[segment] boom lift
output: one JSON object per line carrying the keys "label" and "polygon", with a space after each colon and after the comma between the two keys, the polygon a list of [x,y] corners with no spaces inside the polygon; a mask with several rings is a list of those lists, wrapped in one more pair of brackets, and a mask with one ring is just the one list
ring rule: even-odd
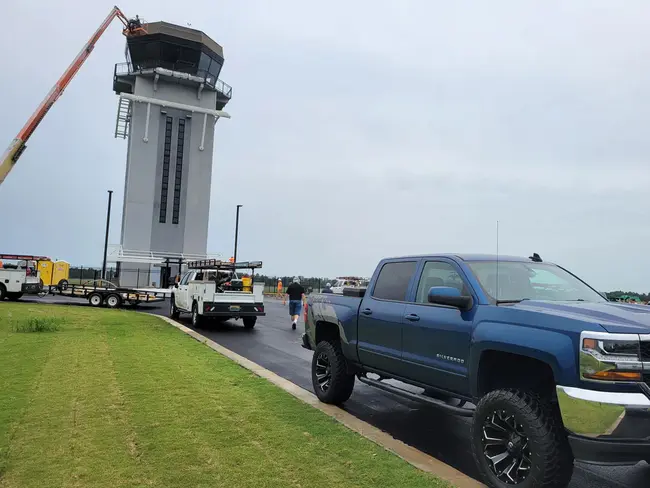
{"label": "boom lift", "polygon": [[26,143],[47,113],[60,96],[91,53],[99,39],[114,19],[118,18],[124,25],[123,34],[128,37],[146,34],[146,31],[138,17],[134,19],[128,19],[119,8],[115,6],[60,78],[35,111],[3,154],[0,160],[0,185],[4,180],[26,148]]}

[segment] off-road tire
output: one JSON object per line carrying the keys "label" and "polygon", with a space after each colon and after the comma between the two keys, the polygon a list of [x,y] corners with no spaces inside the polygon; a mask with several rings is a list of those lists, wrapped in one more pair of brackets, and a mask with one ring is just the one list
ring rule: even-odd
{"label": "off-road tire", "polygon": [[253,329],[255,326],[257,320],[257,316],[252,316],[250,317],[243,317],[243,323],[245,328],[248,329]]}
{"label": "off-road tire", "polygon": [[180,316],[180,312],[176,306],[175,303],[175,296],[172,294],[170,298],[170,318],[174,319],[178,319]]}
{"label": "off-road tire", "polygon": [[[565,488],[571,480],[574,460],[557,406],[534,392],[515,389],[504,389],[493,391],[485,395],[477,404],[472,424],[471,433],[472,448],[475,461],[486,483],[490,486],[498,488],[512,487],[525,488]],[[522,426],[529,442],[531,467],[527,478],[516,484],[507,484],[499,479],[493,472],[485,455],[482,438],[484,421],[496,411],[503,411],[515,417],[515,421]]]}
{"label": "off-road tire", "polygon": [[[312,360],[312,384],[317,397],[321,401],[325,403],[338,405],[343,403],[348,400],[352,393],[355,382],[355,378],[354,374],[350,374],[347,369],[347,364],[339,343],[334,342],[320,341],[314,352]],[[329,384],[327,389],[323,389],[317,376],[318,364],[321,358],[327,358],[329,365]]]}
{"label": "off-road tire", "polygon": [[12,301],[16,301],[20,299],[23,295],[23,293],[21,292],[7,292],[6,295],[7,299]]}

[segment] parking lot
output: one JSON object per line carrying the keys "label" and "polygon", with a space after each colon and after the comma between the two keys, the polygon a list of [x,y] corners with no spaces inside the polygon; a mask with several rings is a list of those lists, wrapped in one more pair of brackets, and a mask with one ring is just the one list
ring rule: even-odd
{"label": "parking lot", "polygon": [[[399,439],[475,478],[478,474],[470,451],[469,432],[469,420],[453,416],[441,411],[382,392],[357,382],[353,395],[344,408],[357,417],[372,424]],[[196,330],[207,337],[302,387],[311,391],[311,352],[301,347],[302,322],[296,331],[291,330],[287,307],[272,298],[266,301],[266,316],[259,319],[254,330],[246,330],[237,322],[228,323],[224,326],[209,326]],[[650,466],[644,463],[631,467],[612,467],[577,464],[570,488],[598,488],[613,487],[644,488],[650,485]],[[40,302],[87,306],[87,302],[60,297],[46,297],[42,299],[29,299]],[[164,315],[168,313],[168,301],[158,304],[138,307],[140,311]],[[191,327],[189,316],[183,315],[180,320],[186,326]]]}

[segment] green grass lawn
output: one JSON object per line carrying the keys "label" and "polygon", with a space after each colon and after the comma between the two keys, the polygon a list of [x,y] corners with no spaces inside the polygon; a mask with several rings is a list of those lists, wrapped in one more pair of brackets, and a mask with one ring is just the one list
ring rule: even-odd
{"label": "green grass lawn", "polygon": [[[120,487],[125,486],[262,488],[267,487],[438,487],[446,484],[417,469],[355,433],[156,318],[132,312],[26,304],[0,303],[0,487]],[[41,332],[29,332],[34,324],[50,324]]]}

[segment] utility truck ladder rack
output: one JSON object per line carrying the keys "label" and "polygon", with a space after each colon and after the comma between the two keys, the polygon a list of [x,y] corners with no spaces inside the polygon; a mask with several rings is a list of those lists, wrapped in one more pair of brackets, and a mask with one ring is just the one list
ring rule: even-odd
{"label": "utility truck ladder rack", "polygon": [[262,267],[262,261],[239,262],[235,263],[214,259],[209,259],[205,260],[193,261],[187,263],[187,267],[190,269],[223,269],[227,270],[246,269],[257,269]]}

